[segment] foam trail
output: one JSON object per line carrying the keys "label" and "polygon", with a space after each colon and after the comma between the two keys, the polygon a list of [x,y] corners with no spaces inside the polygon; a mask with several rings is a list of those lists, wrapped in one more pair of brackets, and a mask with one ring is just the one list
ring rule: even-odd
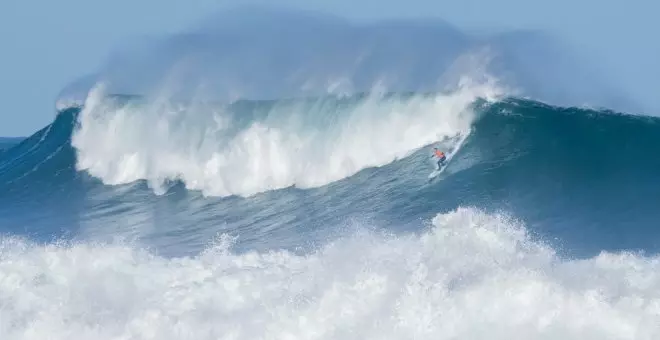
{"label": "foam trail", "polygon": [[232,112],[232,108],[196,104],[178,107],[163,98],[149,101],[146,105],[116,103],[105,99],[102,88],[96,88],[88,97],[79,118],[80,128],[74,133],[72,143],[78,154],[77,167],[103,180],[104,184],[121,184],[145,178],[158,193],[164,191],[163,184],[167,179],[181,179],[189,189],[201,190],[208,195],[247,195],[294,185],[305,188],[321,186],[354,174],[364,168],[384,165],[409,154],[420,147],[436,141],[466,133],[475,117],[469,106],[478,98],[494,99],[502,92],[490,83],[473,85],[465,83],[452,93],[408,98],[385,98],[375,95],[346,106],[336,99],[322,99],[315,103],[282,103],[269,108],[265,114],[254,112]]}
{"label": "foam trail", "polygon": [[37,151],[48,137],[52,129],[52,125],[48,125],[37,143],[36,143],[29,149],[15,158],[8,160],[4,161],[0,166],[0,175],[5,171],[5,169],[9,168],[14,165],[37,152]]}
{"label": "foam trail", "polygon": [[27,339],[432,339],[658,339],[660,333],[660,259],[633,255],[604,253],[594,258],[580,261],[560,260],[552,249],[530,239],[522,225],[505,215],[490,215],[471,208],[461,208],[453,212],[435,217],[431,230],[420,235],[391,236],[359,231],[305,256],[283,252],[232,254],[228,237],[196,257],[165,259],[127,246],[82,244],[64,247],[56,245],[37,246],[13,239],[3,239],[0,245],[0,338],[8,340]]}

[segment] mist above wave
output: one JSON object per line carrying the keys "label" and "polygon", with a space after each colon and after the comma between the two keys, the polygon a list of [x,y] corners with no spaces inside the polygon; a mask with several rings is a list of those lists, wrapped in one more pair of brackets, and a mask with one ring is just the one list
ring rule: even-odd
{"label": "mist above wave", "polygon": [[522,96],[566,106],[593,105],[633,112],[632,101],[606,75],[594,60],[580,60],[578,51],[554,37],[539,31],[512,31],[488,35],[470,35],[438,19],[383,20],[370,23],[359,23],[320,13],[252,6],[220,12],[211,16],[186,32],[166,36],[145,38],[127,42],[113,52],[95,74],[73,83],[62,92],[58,103],[80,103],[95,83],[102,81],[111,93],[148,94],[165,90],[173,97],[222,100],[251,99],[271,99],[368,92],[376,88],[394,92],[408,91],[421,92],[445,90],[466,75],[474,79],[485,74],[494,76],[511,88],[516,88]]}

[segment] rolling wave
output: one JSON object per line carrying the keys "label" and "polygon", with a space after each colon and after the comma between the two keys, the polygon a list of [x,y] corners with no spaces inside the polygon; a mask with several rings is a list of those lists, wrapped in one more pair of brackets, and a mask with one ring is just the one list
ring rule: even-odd
{"label": "rolling wave", "polygon": [[[603,249],[660,249],[654,226],[660,215],[654,204],[659,199],[660,183],[654,178],[660,169],[659,159],[649,156],[660,143],[658,119],[596,110],[556,107],[533,101],[505,97],[491,101],[476,99],[476,93],[494,93],[487,87],[480,92],[468,87],[461,92],[446,94],[367,96],[284,101],[280,102],[245,101],[222,107],[215,104],[175,106],[136,96],[90,97],[90,108],[71,108],[61,112],[52,124],[0,155],[0,221],[21,231],[27,223],[34,230],[68,230],[73,220],[85,237],[115,237],[142,238],[162,249],[178,248],[185,253],[203,248],[208,237],[218,232],[256,232],[241,239],[240,247],[294,247],[311,237],[321,240],[326,232],[294,234],[288,232],[312,224],[324,230],[350,217],[374,219],[381,225],[397,229],[441,211],[448,211],[467,204],[491,211],[504,210],[533,225],[536,232],[558,238],[567,254],[588,255]],[[433,144],[449,149],[466,130],[470,134],[439,180],[428,183],[427,178],[434,166],[426,146]],[[205,232],[182,239],[170,239],[171,232],[184,233],[189,228]],[[152,209],[158,209],[159,228],[154,228]],[[631,224],[645,232],[632,235],[627,231]],[[26,214],[10,214],[20,202]],[[269,231],[269,242],[259,238],[261,229]],[[120,220],[128,224],[109,228]],[[172,202],[162,211],[162,202]],[[249,201],[235,200],[242,195]]]}
{"label": "rolling wave", "polygon": [[503,93],[491,84],[481,85],[468,85],[448,94],[382,98],[377,95],[356,99],[339,99],[325,98],[310,101],[278,102],[252,108],[239,105],[220,107],[197,104],[181,107],[157,98],[142,104],[105,103],[101,90],[92,92],[79,116],[79,128],[73,133],[72,144],[77,150],[77,169],[87,171],[107,184],[122,184],[144,179],[159,193],[165,192],[164,182],[181,179],[188,189],[199,190],[208,195],[224,196],[235,195],[245,196],[265,191],[293,186],[304,188],[318,187],[350,176],[367,167],[381,166],[407,156],[420,147],[467,133],[476,116],[470,106],[477,98],[495,99]]}

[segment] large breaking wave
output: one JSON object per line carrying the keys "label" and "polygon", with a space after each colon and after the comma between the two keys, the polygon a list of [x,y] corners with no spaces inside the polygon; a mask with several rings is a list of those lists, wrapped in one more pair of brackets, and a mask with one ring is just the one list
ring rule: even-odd
{"label": "large breaking wave", "polygon": [[87,171],[107,184],[120,184],[145,179],[159,192],[163,192],[164,184],[171,180],[181,180],[190,189],[200,190],[209,195],[249,195],[259,192],[293,186],[304,188],[317,187],[350,176],[367,167],[381,166],[410,154],[422,146],[468,134],[476,115],[471,106],[478,98],[495,99],[503,93],[494,84],[464,84],[455,91],[445,94],[398,96],[386,98],[377,94],[343,100],[330,97],[315,100],[282,102],[253,106],[237,104],[222,106],[198,104],[177,105],[166,99],[122,102],[106,99],[100,88],[90,94],[78,118],[79,128],[73,133],[72,144],[77,150],[77,169]]}

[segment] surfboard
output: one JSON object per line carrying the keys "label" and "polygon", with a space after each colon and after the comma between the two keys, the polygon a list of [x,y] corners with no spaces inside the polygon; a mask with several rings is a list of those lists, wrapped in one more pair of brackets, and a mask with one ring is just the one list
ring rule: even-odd
{"label": "surfboard", "polygon": [[458,142],[451,152],[447,154],[446,158],[445,165],[440,168],[441,169],[436,169],[430,173],[428,177],[429,181],[433,180],[436,177],[444,172],[444,171],[448,166],[450,162],[453,157],[460,149],[467,138],[470,134],[469,132],[463,135]]}
{"label": "surfboard", "polygon": [[446,165],[441,168],[435,170],[429,174],[428,179],[432,179],[441,173],[446,167]]}

